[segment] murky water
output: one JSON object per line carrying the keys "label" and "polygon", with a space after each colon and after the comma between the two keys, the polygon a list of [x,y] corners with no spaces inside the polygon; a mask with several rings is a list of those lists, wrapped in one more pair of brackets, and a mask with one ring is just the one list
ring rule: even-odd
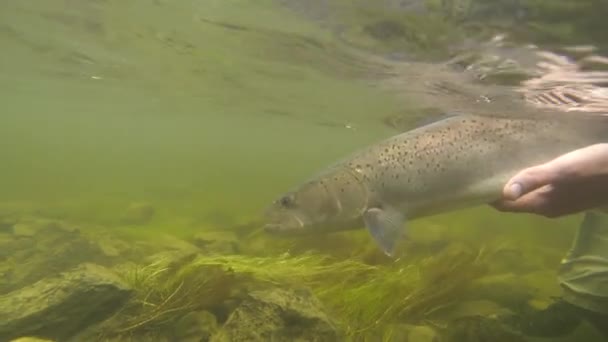
{"label": "murky water", "polygon": [[[405,324],[446,328],[447,317],[494,314],[506,306],[495,298],[541,307],[559,292],[554,270],[570,244],[580,217],[557,220],[499,214],[485,207],[413,222],[411,256],[393,264],[379,255],[365,231],[289,240],[274,240],[258,234],[258,214],[278,194],[351,151],[396,133],[394,118],[412,118],[411,125],[433,107],[446,111],[463,102],[452,93],[441,106],[429,104],[443,99],[428,85],[451,79],[466,96],[479,96],[468,72],[438,66],[459,52],[482,45],[496,34],[513,27],[515,47],[544,43],[548,49],[573,44],[592,44],[603,50],[608,42],[597,32],[597,21],[581,22],[577,17],[559,24],[540,15],[560,17],[565,11],[584,10],[586,5],[606,10],[600,2],[586,1],[573,9],[536,7],[508,0],[494,5],[487,1],[331,1],[214,0],[177,2],[160,0],[100,1],[57,0],[42,2],[5,1],[0,7],[0,98],[3,110],[0,119],[0,219],[2,291],[7,299],[15,292],[86,262],[100,264],[120,274],[125,263],[148,265],[156,253],[189,253],[202,258],[216,254],[241,257],[243,265],[234,260],[212,261],[240,272],[239,267],[278,269],[286,264],[282,280],[299,283],[297,276],[326,276],[312,264],[294,262],[312,250],[313,259],[331,255],[333,264],[354,260],[360,269],[371,265],[394,282],[378,280],[367,291],[361,279],[343,285],[343,299],[328,301],[329,287],[317,279],[308,284],[337,324],[353,339],[398,341],[413,334]],[[435,303],[421,302],[429,312],[451,305],[454,312],[441,316],[405,314],[387,318],[377,312],[388,312],[396,275],[412,267],[428,273],[424,259],[455,250],[466,255],[491,251],[489,285],[481,286],[461,281]],[[219,301],[163,313],[163,325],[142,308],[125,314],[136,323],[98,333],[88,323],[66,321],[49,328],[18,325],[20,332],[0,330],[0,336],[36,335],[63,341],[89,327],[100,340],[206,341],[202,334],[185,337],[174,332],[181,323],[196,331],[202,323],[182,323],[189,312],[211,312],[222,325],[234,308],[229,303],[243,299],[241,291]],[[568,340],[593,339],[593,329],[583,327]],[[519,283],[522,297],[499,291]],[[488,297],[471,295],[479,289],[497,288]],[[363,307],[381,288],[377,307]],[[136,300],[143,291],[129,278]],[[263,279],[260,271],[243,272]],[[456,276],[446,267],[443,277]],[[525,64],[526,56],[518,53],[519,62]],[[217,232],[237,235],[216,237]],[[12,309],[6,306],[0,317]]]}

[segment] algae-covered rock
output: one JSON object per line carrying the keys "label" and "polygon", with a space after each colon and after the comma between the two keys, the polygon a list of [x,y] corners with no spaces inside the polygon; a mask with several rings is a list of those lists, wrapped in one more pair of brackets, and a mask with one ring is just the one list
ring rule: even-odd
{"label": "algae-covered rock", "polygon": [[13,234],[17,236],[26,237],[30,237],[35,235],[37,231],[32,225],[30,225],[22,223],[18,223],[12,226],[12,228]]}
{"label": "algae-covered rock", "polygon": [[[35,282],[41,279],[70,269],[84,262],[102,263],[107,258],[94,241],[90,239],[77,230],[72,231],[60,229],[53,225],[46,225],[41,228],[36,228],[34,236],[12,234],[12,241],[7,242],[7,248],[0,251],[0,256],[4,255],[9,261],[10,267],[5,270],[5,275],[0,281],[0,294],[12,291]],[[1,240],[0,244],[5,245]]]}
{"label": "algae-covered rock", "polygon": [[43,234],[49,231],[59,231],[74,232],[79,231],[77,227],[61,220],[50,219],[38,217],[27,216],[18,219],[12,226],[12,233],[18,236],[31,237],[39,234]]}
{"label": "algae-covered rock", "polygon": [[353,337],[353,341],[392,341],[415,342],[440,342],[441,340],[440,332],[433,327],[426,325],[416,325],[401,323],[397,323],[395,324],[382,324],[373,329],[358,333]]}
{"label": "algae-covered rock", "polygon": [[219,332],[210,340],[214,342],[235,341],[338,341],[340,335],[332,320],[324,313],[318,300],[308,290],[290,291],[290,290],[276,289],[257,291],[250,293],[230,316]]}
{"label": "algae-covered rock", "polygon": [[14,339],[9,342],[55,342],[51,340],[34,337],[22,337],[20,338]]}
{"label": "algae-covered rock", "polygon": [[155,215],[155,208],[151,204],[143,202],[136,202],[130,204],[123,215],[122,220],[123,223],[137,225],[143,225],[149,223]]}
{"label": "algae-covered rock", "polygon": [[210,336],[216,329],[216,319],[211,312],[231,297],[238,282],[233,271],[217,263],[207,264],[196,263],[197,253],[172,252],[168,251],[149,257],[143,265],[127,263],[118,266],[114,269],[134,291],[134,296],[120,312],[89,333],[81,335],[77,341],[86,340],[90,336],[101,335],[105,338],[122,338],[135,341],[159,341],[165,338],[170,341],[190,341],[198,337],[202,338]]}
{"label": "algae-covered rock", "polygon": [[237,237],[235,233],[228,231],[204,231],[196,234],[193,239],[194,244],[201,248],[205,252],[219,254],[235,254],[239,252],[239,249]]}
{"label": "algae-covered rock", "polygon": [[512,311],[505,308],[494,302],[487,300],[472,300],[470,301],[460,301],[454,305],[451,306],[446,309],[440,311],[442,319],[446,319],[448,320],[481,315],[485,317],[494,317],[512,313]]}
{"label": "algae-covered rock", "polygon": [[202,251],[199,247],[192,243],[169,234],[158,234],[156,241],[152,241],[148,243],[146,247],[151,251],[156,250],[166,252],[175,252],[178,254],[186,253],[184,254],[199,253]]}
{"label": "algae-covered rock", "polygon": [[474,300],[489,300],[511,309],[520,307],[527,302],[535,297],[539,292],[539,288],[532,286],[525,281],[523,277],[512,273],[507,273],[484,277],[473,282],[468,298]]}
{"label": "algae-covered rock", "polygon": [[63,341],[81,330],[110,316],[125,304],[132,294],[132,290],[128,287],[113,273],[104,267],[92,264],[83,264],[70,271],[62,273],[56,276],[43,279],[31,285],[4,295],[0,297],[0,340],[5,341],[25,335],[39,336]]}
{"label": "algae-covered rock", "polygon": [[442,341],[449,342],[484,342],[488,341],[497,342],[523,342],[527,340],[524,337],[507,329],[498,321],[480,316],[471,316],[457,319],[449,322],[442,337]]}
{"label": "algae-covered rock", "polygon": [[124,241],[108,235],[101,235],[96,237],[97,246],[104,255],[111,258],[122,256],[124,256],[128,254],[132,254],[134,250],[134,246]]}
{"label": "algae-covered rock", "polygon": [[173,335],[174,340],[184,342],[200,342],[209,341],[211,337],[218,329],[217,319],[213,314],[207,311],[200,311],[196,312],[191,312],[181,317],[175,324]]}
{"label": "algae-covered rock", "polygon": [[0,216],[0,232],[9,232],[13,229],[11,228],[19,221],[13,216],[8,216],[4,217]]}
{"label": "algae-covered rock", "polygon": [[429,326],[423,325],[413,326],[411,327],[407,336],[407,342],[440,342],[441,338],[437,330]]}

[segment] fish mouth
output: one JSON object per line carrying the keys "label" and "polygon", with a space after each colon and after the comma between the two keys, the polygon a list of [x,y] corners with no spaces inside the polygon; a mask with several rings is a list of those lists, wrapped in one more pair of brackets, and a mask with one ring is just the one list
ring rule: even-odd
{"label": "fish mouth", "polygon": [[304,234],[308,232],[308,230],[303,228],[303,226],[292,226],[284,224],[276,223],[268,223],[263,226],[264,232],[269,234],[281,236],[288,236]]}
{"label": "fish mouth", "polygon": [[263,227],[263,230],[268,233],[275,234],[280,234],[284,235],[297,233],[303,230],[306,226],[303,220],[293,213],[290,213],[286,215],[273,216],[267,217],[266,223]]}

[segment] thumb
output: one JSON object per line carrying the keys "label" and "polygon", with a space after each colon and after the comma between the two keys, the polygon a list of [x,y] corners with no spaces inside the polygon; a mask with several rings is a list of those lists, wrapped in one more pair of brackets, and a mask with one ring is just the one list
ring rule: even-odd
{"label": "thumb", "polygon": [[549,184],[559,181],[559,174],[552,165],[551,163],[545,164],[525,169],[521,171],[509,180],[503,189],[503,196],[508,200],[515,200],[526,194]]}

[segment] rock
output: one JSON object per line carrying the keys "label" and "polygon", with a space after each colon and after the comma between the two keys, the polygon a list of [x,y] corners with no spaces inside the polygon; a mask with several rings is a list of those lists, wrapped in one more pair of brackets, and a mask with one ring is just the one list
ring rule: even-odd
{"label": "rock", "polygon": [[24,222],[30,224],[35,227],[36,230],[43,230],[58,229],[58,230],[62,229],[67,226],[67,223],[63,222],[64,221],[42,218],[32,218],[34,219],[24,220],[20,220],[20,222]]}
{"label": "rock", "polygon": [[53,342],[52,340],[44,339],[33,337],[22,337],[9,341],[12,342]]}
{"label": "rock", "polygon": [[174,327],[173,338],[174,340],[182,342],[198,342],[209,341],[212,335],[218,330],[218,326],[216,318],[213,314],[207,311],[200,311],[198,312],[191,312],[180,318]]}
{"label": "rock", "polygon": [[43,279],[31,285],[0,296],[0,340],[5,341],[25,335],[38,336],[63,341],[89,326],[107,318],[121,308],[131,296],[133,291],[121,281],[119,277],[104,267],[92,264],[82,264],[70,271],[62,273],[56,276]]}
{"label": "rock", "polygon": [[407,339],[408,342],[440,342],[440,336],[438,332],[434,329],[428,326],[421,325],[419,326],[412,326],[408,334]]}
{"label": "rock", "polygon": [[464,341],[471,342],[484,342],[488,341],[501,342],[526,342],[525,338],[519,334],[511,331],[507,329],[498,321],[480,316],[460,318],[449,322],[442,336],[442,341],[449,342],[460,342]]}
{"label": "rock", "polygon": [[400,323],[394,324],[380,325],[371,331],[368,332],[359,340],[364,341],[387,341],[422,342],[440,342],[440,335],[438,331],[430,326],[422,325],[415,325]]}
{"label": "rock", "polygon": [[115,238],[110,236],[97,236],[97,245],[103,254],[108,257],[116,257],[133,252],[133,246],[124,241]]}
{"label": "rock", "polygon": [[34,236],[37,232],[37,230],[34,226],[27,224],[22,223],[18,223],[18,224],[13,225],[12,230],[14,235],[22,237],[30,237]]}
{"label": "rock", "polygon": [[11,233],[0,233],[0,261],[6,258],[11,257],[20,251],[22,251],[25,249],[31,248],[35,245],[35,241],[33,239],[25,238],[21,238]]}
{"label": "rock", "polygon": [[155,214],[155,209],[150,203],[131,203],[124,214],[123,213],[122,222],[126,224],[143,225],[149,223],[152,219]]}
{"label": "rock", "polygon": [[2,289],[9,289],[12,285],[12,274],[17,270],[26,267],[17,261],[14,255],[19,255],[19,253],[30,250],[35,244],[35,240],[28,238],[20,238],[8,233],[0,233],[0,294],[3,293]]}
{"label": "rock", "polygon": [[487,300],[492,301],[504,307],[512,309],[520,307],[528,301],[534,298],[539,291],[537,287],[530,286],[521,276],[511,273],[507,273],[484,277],[477,280],[472,283],[472,287],[467,298],[473,300]]}
{"label": "rock", "polygon": [[[48,233],[50,231],[62,230],[68,232],[75,232],[79,229],[62,221],[49,219],[30,217],[25,217],[14,221],[10,226],[9,231],[16,236],[21,237],[33,237],[38,234]],[[8,227],[9,223],[4,223],[3,227]]]}
{"label": "rock", "polygon": [[12,217],[1,217],[0,220],[0,232],[4,232],[9,233],[7,232],[12,232],[12,228],[18,221],[16,218]]}
{"label": "rock", "polygon": [[455,319],[480,315],[486,317],[508,314],[512,313],[512,311],[505,308],[494,302],[487,300],[461,300],[454,305],[442,310],[438,310],[438,315],[444,319]]}
{"label": "rock", "polygon": [[109,257],[116,257],[120,255],[120,250],[111,244],[106,241],[101,241],[97,244],[104,255],[105,255]]}
{"label": "rock", "polygon": [[530,257],[531,255],[540,256],[541,252],[539,248],[528,251],[526,246],[521,246],[514,245],[510,242],[507,242],[497,250],[494,253],[492,260],[492,268],[498,272],[512,272],[516,269],[518,273],[534,272],[533,271],[546,269],[548,267],[543,263],[542,258],[534,257]]}
{"label": "rock", "polygon": [[211,338],[211,342],[242,341],[339,341],[341,336],[333,323],[322,310],[320,302],[307,290],[287,290],[273,289],[253,292],[249,294],[230,316],[218,333]]}
{"label": "rock", "polygon": [[104,263],[108,257],[100,250],[95,241],[90,240],[78,231],[70,232],[60,229],[51,228],[39,232],[33,237],[22,237],[11,234],[14,242],[7,245],[7,249],[0,250],[0,257],[5,256],[9,261],[10,268],[3,270],[4,275],[0,281],[0,294],[9,292],[31,284],[43,278],[57,274],[73,268],[84,262]]}
{"label": "rock", "polygon": [[228,231],[208,231],[202,232],[196,234],[193,239],[193,243],[202,249],[204,252],[218,254],[234,254],[239,253],[239,248],[236,235],[232,232]]}
{"label": "rock", "polygon": [[165,252],[192,253],[198,253],[202,250],[197,246],[189,242],[169,234],[164,234],[162,235],[158,235],[158,238],[153,241],[151,241],[145,246],[150,250],[157,250]]}

